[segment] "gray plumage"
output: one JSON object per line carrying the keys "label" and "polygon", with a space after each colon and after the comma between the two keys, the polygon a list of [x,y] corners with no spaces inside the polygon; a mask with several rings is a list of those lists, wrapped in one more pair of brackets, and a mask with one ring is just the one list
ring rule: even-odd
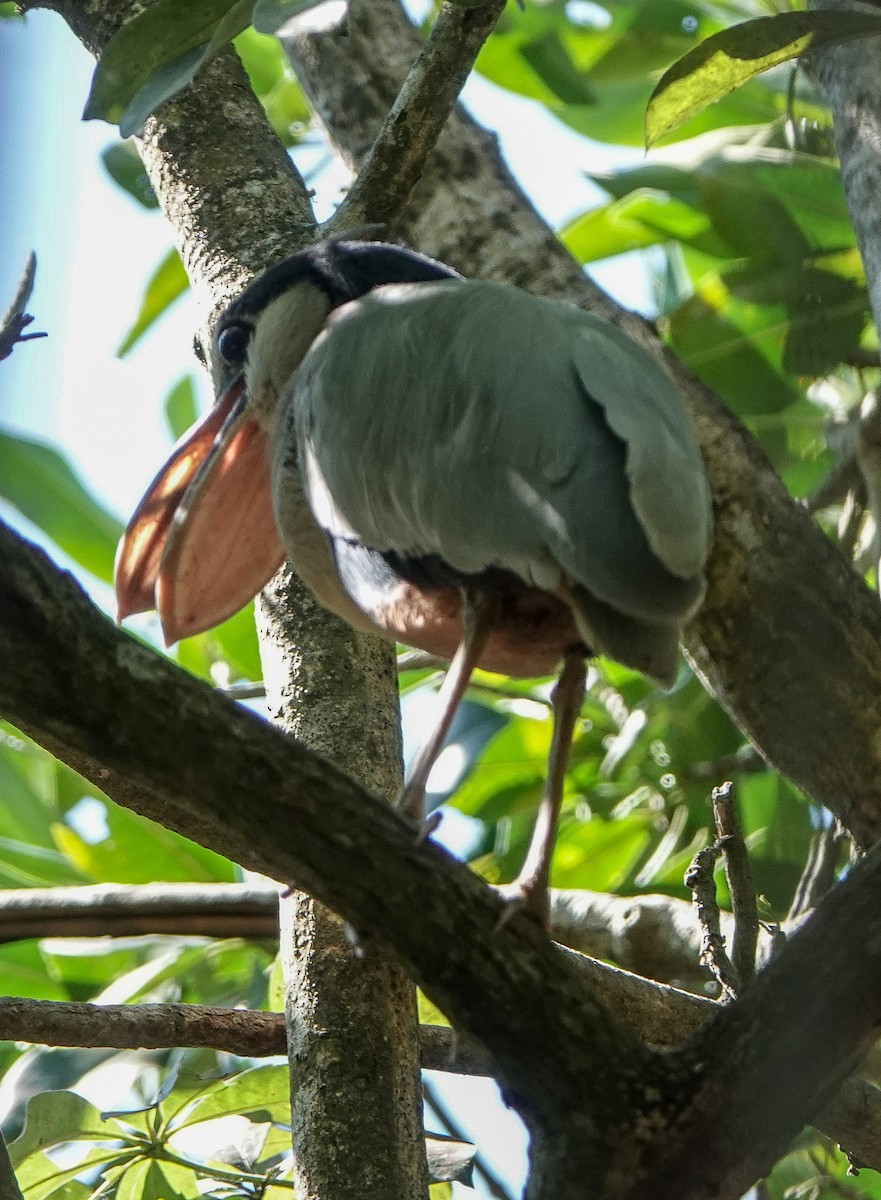
{"label": "gray plumage", "polygon": [[458,571],[476,573],[491,565],[507,569],[540,588],[568,595],[587,645],[669,683],[676,671],[678,633],[702,600],[712,521],[708,485],[688,415],[664,370],[622,332],[572,306],[539,299],[507,286],[486,281],[388,284],[337,310],[307,353],[283,401],[280,421],[296,437],[307,494],[318,523],[334,536],[352,537],[372,548],[408,555],[439,555]]}

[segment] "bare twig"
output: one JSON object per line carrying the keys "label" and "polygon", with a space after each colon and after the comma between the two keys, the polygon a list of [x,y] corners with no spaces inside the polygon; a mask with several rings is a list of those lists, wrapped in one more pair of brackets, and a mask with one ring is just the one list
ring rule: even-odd
{"label": "bare twig", "polygon": [[716,889],[713,875],[715,864],[723,851],[717,842],[698,851],[685,874],[685,884],[692,891],[696,910],[702,929],[702,941],[700,959],[712,972],[721,988],[724,999],[733,999],[737,991],[737,981],[725,945],[725,939],[720,927],[720,912],[716,896]]}
{"label": "bare twig", "polygon": [[445,0],[425,45],[407,77],[343,203],[325,227],[325,233],[340,233],[368,222],[391,223],[398,217],[449,115],[482,46],[504,7],[504,0],[490,0],[472,8]]}
{"label": "bare twig", "polygon": [[24,329],[33,322],[34,318],[25,312],[33,290],[36,266],[36,256],[32,250],[28,255],[23,273],[11,305],[0,320],[0,360],[10,356],[15,345],[21,342],[46,337],[46,333],[41,332],[23,333]]}
{"label": "bare twig", "polygon": [[[472,1140],[458,1124],[440,1097],[436,1088],[427,1080],[423,1080],[423,1092],[426,1100],[448,1135],[461,1142],[471,1142]],[[512,1195],[499,1178],[486,1163],[478,1151],[472,1161],[473,1170],[482,1180],[487,1191],[498,1200],[513,1200]]]}
{"label": "bare twig", "polygon": [[734,917],[731,960],[738,990],[742,990],[751,980],[755,973],[759,923],[755,891],[748,854],[737,816],[733,785],[728,781],[712,791],[712,803],[718,838],[718,844],[722,851]]}

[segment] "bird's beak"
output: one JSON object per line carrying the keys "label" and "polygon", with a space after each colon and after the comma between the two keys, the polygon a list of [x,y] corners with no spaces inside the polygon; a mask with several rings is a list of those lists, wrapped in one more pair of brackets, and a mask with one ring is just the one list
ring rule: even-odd
{"label": "bird's beak", "polygon": [[184,435],[145,493],[129,523],[117,551],[115,581],[119,622],[132,614],[157,608],[167,645],[210,628],[234,614],[265,586],[285,558],[272,507],[267,433],[247,414],[247,394],[243,377],[238,376],[221,395],[211,412]]}

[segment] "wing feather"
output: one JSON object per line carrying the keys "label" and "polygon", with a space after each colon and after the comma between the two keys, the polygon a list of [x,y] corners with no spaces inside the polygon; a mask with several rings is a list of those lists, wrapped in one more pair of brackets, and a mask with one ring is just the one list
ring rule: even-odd
{"label": "wing feather", "polygon": [[573,582],[612,608],[635,618],[678,624],[694,610],[704,590],[700,575],[708,550],[711,517],[703,466],[687,416],[669,379],[647,354],[615,330],[572,306],[541,300],[499,283],[450,282],[385,286],[340,310],[305,358],[295,380],[286,420],[295,422],[308,495],[319,523],[336,536],[355,536],[370,547],[412,555],[438,554],[459,571],[475,572],[492,565],[515,571],[529,582],[548,589]]}

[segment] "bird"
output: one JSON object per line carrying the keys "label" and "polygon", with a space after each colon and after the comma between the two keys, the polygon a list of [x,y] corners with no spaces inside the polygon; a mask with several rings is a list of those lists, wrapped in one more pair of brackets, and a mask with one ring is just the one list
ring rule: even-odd
{"label": "bird", "polygon": [[212,410],[181,439],[137,506],[120,543],[115,573],[119,620],[156,607],[167,644],[214,626],[237,611],[264,587],[286,558],[320,601],[352,625],[451,660],[438,700],[440,717],[417,756],[398,803],[410,816],[423,817],[426,782],[475,667],[525,678],[559,673],[552,694],[554,724],[545,787],[526,861],[509,894],[532,916],[546,924],[551,860],[568,758],[584,696],[587,658],[604,653],[669,687],[677,674],[679,636],[702,604],[713,523],[709,484],[691,420],[665,368],[622,330],[572,304],[541,298],[505,283],[464,278],[451,268],[401,245],[342,237],[316,242],[271,267],[247,286],[217,319],[210,350],[218,397]]}

